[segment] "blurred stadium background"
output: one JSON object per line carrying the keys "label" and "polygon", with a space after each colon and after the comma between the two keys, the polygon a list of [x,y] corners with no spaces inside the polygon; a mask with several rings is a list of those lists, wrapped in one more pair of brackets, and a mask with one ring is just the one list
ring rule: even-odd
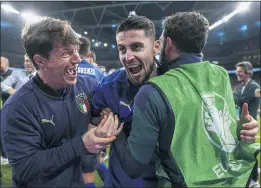
{"label": "blurred stadium background", "polygon": [[[49,16],[69,20],[76,32],[80,35],[88,37],[92,42],[92,48],[97,56],[97,63],[104,66],[108,69],[121,67],[118,57],[115,38],[115,33],[117,26],[121,20],[131,14],[143,15],[151,19],[155,23],[157,30],[157,38],[161,33],[161,24],[164,17],[179,11],[193,11],[200,12],[208,18],[211,26],[208,42],[203,53],[205,60],[209,60],[213,63],[218,64],[227,69],[230,74],[233,89],[237,88],[237,82],[235,74],[235,64],[243,60],[250,61],[254,67],[254,79],[260,84],[260,2],[250,2],[246,3],[238,2],[217,2],[219,1],[207,2],[190,1],[184,2],[151,2],[147,1],[143,2],[131,2],[103,1],[99,2],[95,1],[71,2],[48,2],[1,2],[1,56],[6,56],[9,60],[12,69],[23,68],[23,61],[24,51],[20,44],[21,27],[25,20],[34,22],[40,16]],[[3,174],[3,184],[7,186],[11,186],[11,169],[9,165],[2,165],[1,170]],[[102,182],[97,175],[97,187],[102,186]],[[257,138],[257,142],[260,142],[260,134]]]}

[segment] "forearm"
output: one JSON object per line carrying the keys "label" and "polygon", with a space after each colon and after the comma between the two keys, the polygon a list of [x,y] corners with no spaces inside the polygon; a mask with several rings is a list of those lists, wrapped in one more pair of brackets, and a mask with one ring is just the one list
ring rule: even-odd
{"label": "forearm", "polygon": [[[19,159],[15,156],[12,155],[13,151],[10,151],[8,145],[5,149],[8,156],[9,160],[15,171],[17,179],[22,182],[27,182],[38,178],[42,178],[46,176],[55,175],[56,172],[65,170],[68,166],[70,162],[80,156],[82,156],[87,153],[87,151],[83,143],[81,135],[66,143],[61,146],[45,150],[40,150],[31,155],[21,159]],[[5,141],[5,144],[7,144],[8,141]]]}
{"label": "forearm", "polygon": [[[116,153],[119,158],[119,160],[126,174],[132,178],[136,178],[140,177],[147,168],[148,166],[148,164],[141,163],[141,162],[136,159],[135,158],[132,154],[129,148],[126,138],[123,138],[122,132],[120,136],[121,137],[120,139],[116,139],[113,144],[112,146],[116,152]],[[150,162],[149,160],[148,162]]]}
{"label": "forearm", "polygon": [[11,88],[12,90],[13,88],[12,87],[4,83],[1,83],[1,90],[6,93],[10,93],[9,94],[11,93],[9,92]]}

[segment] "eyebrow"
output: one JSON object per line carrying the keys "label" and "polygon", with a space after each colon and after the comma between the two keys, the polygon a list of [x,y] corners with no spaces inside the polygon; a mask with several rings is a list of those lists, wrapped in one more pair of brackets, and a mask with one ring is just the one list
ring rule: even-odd
{"label": "eyebrow", "polygon": [[[144,46],[144,43],[137,41],[132,43],[128,46],[134,46],[132,45],[140,44]],[[119,44],[116,45],[119,47],[125,47],[125,45]]]}

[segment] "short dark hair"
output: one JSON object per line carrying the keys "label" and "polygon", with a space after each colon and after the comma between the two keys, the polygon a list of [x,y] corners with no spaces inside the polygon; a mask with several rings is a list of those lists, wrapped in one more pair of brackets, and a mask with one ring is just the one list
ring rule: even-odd
{"label": "short dark hair", "polygon": [[206,43],[208,37],[209,27],[209,23],[207,19],[202,15],[200,13],[192,12],[179,12],[175,14],[170,16],[166,17],[163,22],[163,35],[166,37],[170,37],[172,41],[176,44],[177,49],[181,52],[190,53],[201,53]]}
{"label": "short dark hair", "polygon": [[94,51],[90,51],[87,56],[87,57],[92,58],[93,58],[93,61],[96,62],[96,55]]}
{"label": "short dark hair", "polygon": [[249,74],[251,78],[253,75],[253,67],[251,63],[247,61],[245,61],[237,63],[235,67],[242,67],[244,69],[245,73]]}
{"label": "short dark hair", "polygon": [[126,18],[121,22],[116,31],[116,35],[118,35],[119,32],[125,32],[131,30],[144,30],[145,35],[148,37],[153,37],[154,40],[156,37],[155,25],[154,24],[151,20],[143,16],[134,15]]}
{"label": "short dark hair", "polygon": [[79,52],[80,56],[84,57],[88,57],[87,56],[90,51],[91,43],[89,39],[85,37],[80,37],[79,39],[81,42],[79,49]]}
{"label": "short dark hair", "polygon": [[71,27],[69,22],[49,17],[42,17],[38,22],[31,24],[27,23],[23,25],[22,33],[21,37],[22,39],[21,43],[27,54],[33,63],[36,68],[38,69],[38,65],[34,62],[33,57],[36,53],[48,59],[49,57],[49,53],[53,48],[55,43],[57,43],[63,45],[77,45],[81,44],[76,33]]}

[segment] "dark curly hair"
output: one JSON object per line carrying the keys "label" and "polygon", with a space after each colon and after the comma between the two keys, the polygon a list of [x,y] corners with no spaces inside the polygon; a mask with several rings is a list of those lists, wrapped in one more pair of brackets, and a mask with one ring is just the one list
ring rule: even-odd
{"label": "dark curly hair", "polygon": [[89,52],[90,52],[91,43],[89,39],[85,37],[80,37],[79,39],[81,42],[79,49],[79,52],[80,56],[85,57],[87,57]]}
{"label": "dark curly hair", "polygon": [[209,23],[207,19],[202,15],[200,13],[192,12],[179,12],[175,14],[170,16],[167,16],[163,22],[163,33],[164,37],[170,37],[171,39],[175,44],[177,48],[180,52],[191,53],[201,53],[206,43],[208,36],[209,27]]}
{"label": "dark curly hair", "polygon": [[123,20],[118,27],[116,33],[117,36],[119,32],[123,32],[131,30],[144,30],[145,34],[148,37],[152,37],[155,41],[156,35],[155,26],[153,22],[149,19],[143,16],[133,15],[134,16],[130,16]]}

